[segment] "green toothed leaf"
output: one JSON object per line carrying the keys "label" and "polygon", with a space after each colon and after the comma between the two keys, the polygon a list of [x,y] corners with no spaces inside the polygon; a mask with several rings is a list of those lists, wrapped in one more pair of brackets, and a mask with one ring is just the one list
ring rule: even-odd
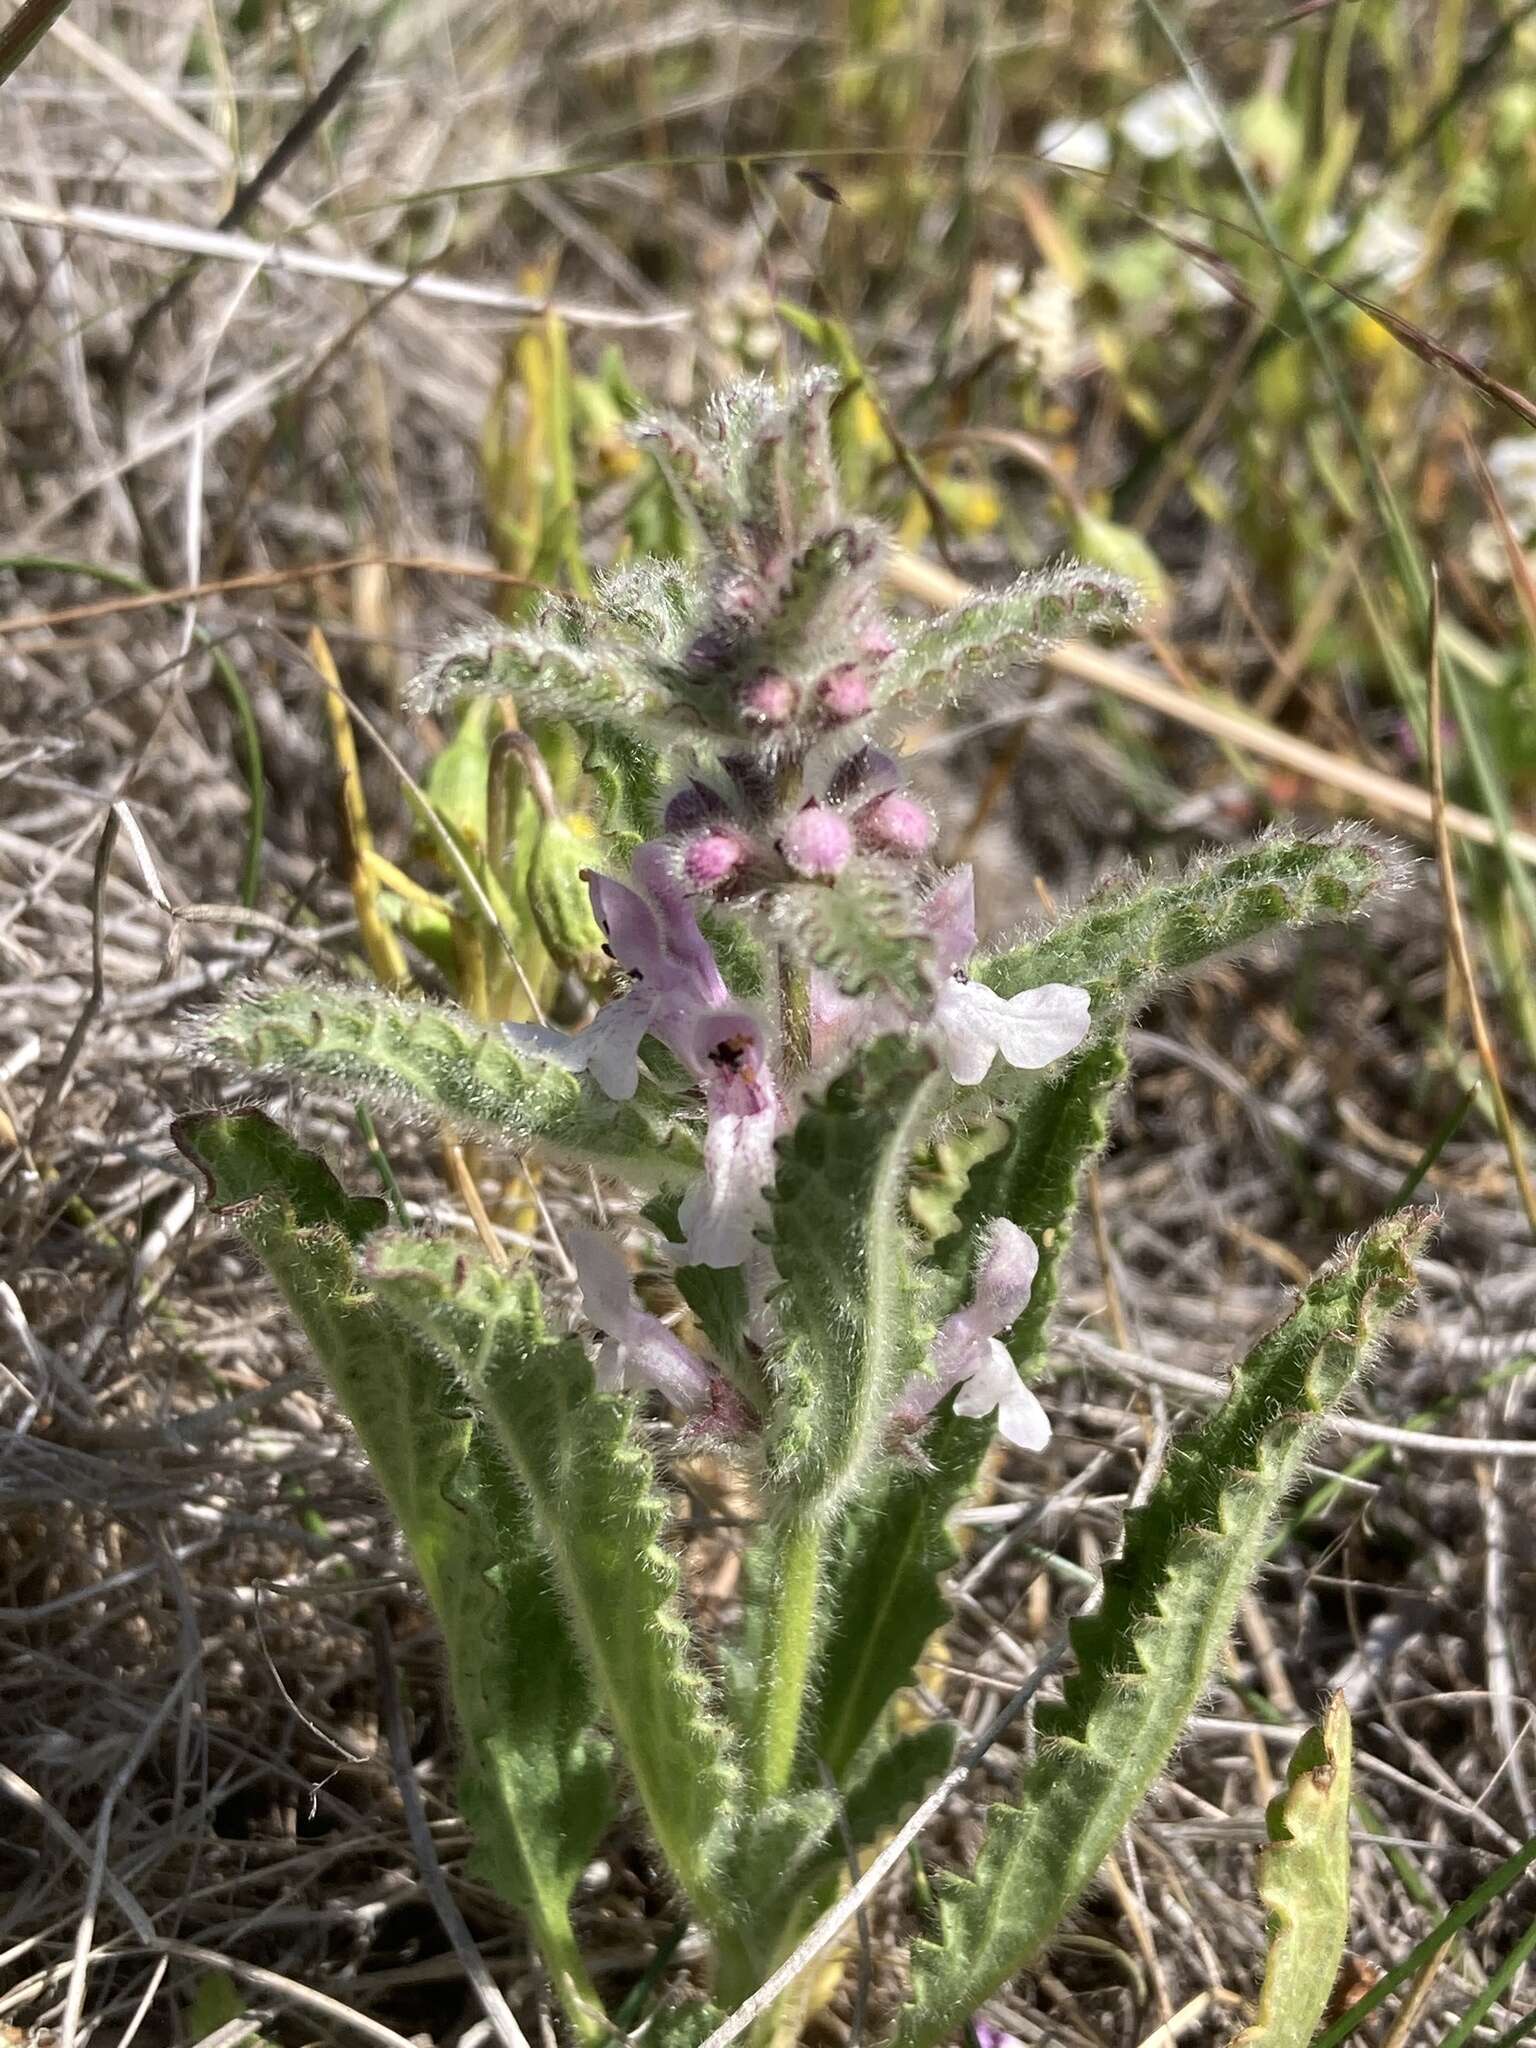
{"label": "green toothed leaf", "polygon": [[855,1764],[845,1796],[845,1815],[851,1836],[861,1849],[875,1844],[881,1835],[898,1824],[912,1811],[952,1763],[957,1735],[954,1724],[936,1722],[870,1745],[865,1755]]}
{"label": "green toothed leaf", "polygon": [[1172,1450],[1165,1472],[1145,1504],[1128,1518],[1122,1553],[1105,1569],[1102,1607],[1071,1631],[1076,1664],[1060,1703],[1038,1709],[1038,1749],[1012,1801],[988,1807],[986,1834],[971,1877],[940,1884],[940,1942],[918,1941],[912,1955],[912,1996],[896,2037],[900,2048],[934,2048],[953,2037],[967,2016],[1038,1955],[1092,1881],[1130,1817],[1162,1771],[1226,1641],[1240,1599],[1259,1563],[1268,1530],[1321,1427],[1344,1396],[1413,1288],[1412,1261],[1431,1222],[1425,1211],[1404,1210],[1378,1225],[1313,1280],[1290,1317],[1257,1345],[1237,1371],[1225,1405]]}
{"label": "green toothed leaf", "polygon": [[905,1380],[922,1366],[928,1335],[917,1271],[901,1216],[911,1149],[925,1133],[937,1085],[935,1056],[926,1048],[889,1036],[862,1050],[778,1143],[778,1167],[770,1196],[772,1249],[782,1285],[777,1302],[786,1346],[776,1365],[780,1388],[768,1444],[769,1468],[778,1487],[800,1513],[827,1514],[855,1486],[879,1453],[890,1408]]}
{"label": "green toothed leaf", "polygon": [[985,592],[909,631],[902,645],[878,675],[878,701],[899,707],[905,718],[952,702],[970,688],[1035,661],[1061,641],[1101,627],[1131,625],[1144,606],[1139,588],[1125,577],[1067,560],[1022,575],[1007,588]]}
{"label": "green toothed leaf", "polygon": [[827,1633],[817,1669],[815,1705],[806,1741],[807,1753],[823,1758],[841,1784],[897,1692],[910,1683],[928,1641],[950,1618],[938,1581],[955,1561],[957,1551],[947,1518],[970,1489],[991,1434],[991,1424],[941,1413],[924,1437],[922,1447],[929,1469],[893,1464],[844,1510],[826,1573]]}
{"label": "green toothed leaf", "polygon": [[596,788],[607,850],[619,860],[656,831],[662,775],[658,751],[643,739],[616,725],[592,727],[582,765]]}
{"label": "green toothed leaf", "polygon": [[575,1946],[565,1904],[613,1812],[606,1746],[590,1732],[596,1704],[521,1503],[506,1486],[473,1423],[458,1382],[431,1347],[410,1339],[382,1309],[357,1272],[356,1246],[388,1218],[384,1201],[347,1194],[326,1165],[258,1110],[185,1116],[173,1127],[176,1143],[207,1179],[209,1198],[260,1257],[307,1335],[333,1392],[359,1436],[373,1473],[399,1521],[444,1632],[452,1693],[464,1739],[464,1804],[485,1874],[502,1895],[528,1912],[572,2023],[585,2041],[609,2034]]}
{"label": "green toothed leaf", "polygon": [[641,1185],[685,1181],[699,1164],[698,1146],[658,1088],[647,1082],[630,1102],[611,1101],[593,1083],[538,1052],[525,1050],[449,1006],[392,998],[340,984],[308,984],[238,993],[201,1026],[201,1049],[214,1060],[260,1074],[291,1076],[329,1083],[381,1110],[444,1119],[462,1134],[486,1136],[519,1150],[532,1146]]}
{"label": "green toothed leaf", "polygon": [[1211,959],[1284,930],[1356,916],[1371,900],[1396,886],[1402,867],[1393,851],[1346,827],[1318,838],[1276,833],[1237,853],[1212,856],[1170,882],[1114,883],[1042,933],[974,961],[972,974],[1005,996],[1051,981],[1086,987],[1096,1028],[1127,1020],[1153,997]]}
{"label": "green toothed leaf", "polygon": [[1298,1745],[1287,1773],[1287,1789],[1271,1803],[1267,1818],[1271,1844],[1259,1858],[1259,1892],[1269,1915],[1269,1951],[1256,2020],[1236,2037],[1231,2048],[1308,2048],[1325,2016],[1343,1958],[1350,1922],[1350,1807],[1352,1727],[1343,1695],[1332,1700],[1321,1730],[1310,1730]]}
{"label": "green toothed leaf", "polygon": [[704,1917],[715,1913],[714,1866],[736,1795],[736,1772],[681,1610],[677,1563],[662,1543],[668,1513],[630,1401],[599,1394],[582,1345],[546,1336],[536,1283],[528,1275],[512,1275],[465,1245],[386,1233],[370,1243],[367,1270],[380,1298],[463,1375],[529,1503],[556,1583],[658,1845]]}

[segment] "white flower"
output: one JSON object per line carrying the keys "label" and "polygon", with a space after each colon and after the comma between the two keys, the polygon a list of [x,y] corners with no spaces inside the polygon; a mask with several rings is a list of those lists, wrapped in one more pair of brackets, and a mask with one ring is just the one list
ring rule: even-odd
{"label": "white flower", "polygon": [[1485,452],[1485,462],[1511,525],[1522,538],[1531,538],[1536,532],[1536,435],[1519,435],[1499,438]]}
{"label": "white flower", "polygon": [[982,983],[955,974],[943,985],[932,1013],[952,1078],[963,1086],[984,1082],[996,1055],[1017,1069],[1037,1070],[1077,1048],[1089,1030],[1089,997],[1084,989],[1053,983],[1006,998]]}
{"label": "white flower", "polygon": [[1109,163],[1111,152],[1111,138],[1102,123],[1075,117],[1063,117],[1048,122],[1037,137],[1036,152],[1043,160],[1067,167],[1094,172],[1103,171]]}
{"label": "white flower", "polygon": [[963,970],[975,948],[974,878],[970,866],[962,866],[946,876],[924,905],[924,924],[933,937],[937,970],[944,977],[931,1014],[951,1076],[961,1086],[984,1082],[996,1055],[1019,1069],[1035,1070],[1077,1048],[1090,1028],[1090,1000],[1085,989],[1052,983],[1004,997],[982,982],[970,980]]}
{"label": "white flower", "polygon": [[1406,285],[1417,271],[1424,254],[1424,237],[1420,230],[1388,210],[1373,204],[1365,213],[1358,227],[1350,253],[1350,267],[1355,274],[1367,276],[1394,290]]}
{"label": "white flower", "polygon": [[583,1227],[568,1227],[565,1238],[576,1270],[585,1316],[605,1336],[596,1360],[596,1384],[606,1392],[638,1387],[654,1387],[678,1410],[694,1411],[710,1405],[712,1380],[707,1368],[660,1319],[639,1307],[632,1295],[630,1277],[621,1253],[611,1241]]}
{"label": "white flower", "polygon": [[929,1413],[947,1393],[956,1388],[955,1412],[963,1416],[980,1417],[996,1411],[998,1432],[1009,1442],[1025,1449],[1040,1451],[1050,1438],[1050,1423],[1034,1394],[1020,1379],[1009,1351],[999,1339],[1018,1319],[1029,1302],[1040,1259],[1034,1241],[1014,1223],[999,1217],[985,1231],[971,1304],[949,1316],[936,1334],[930,1356],[933,1376],[910,1381],[896,1409],[898,1419],[916,1422]]}
{"label": "white flower", "polygon": [[1001,290],[1002,272],[997,273],[1000,300],[995,323],[999,336],[1012,344],[1016,358],[1023,368],[1035,370],[1044,384],[1059,382],[1070,370],[1077,347],[1074,294],[1071,285],[1056,272],[1043,268],[1024,291],[1016,288],[1006,296]]}
{"label": "white flower", "polygon": [[1370,203],[1353,228],[1339,213],[1326,213],[1314,223],[1306,238],[1310,250],[1324,260],[1347,241],[1347,274],[1397,290],[1411,280],[1424,256],[1423,233],[1390,209]]}
{"label": "white flower", "polygon": [[[921,906],[921,926],[931,942],[939,986],[929,1021],[953,1080],[967,1087],[984,1081],[997,1054],[1015,1068],[1033,1070],[1069,1053],[1082,1043],[1090,1028],[1090,999],[1085,989],[1051,983],[1006,997],[964,972],[977,944],[973,869],[965,864],[946,875]],[[834,1058],[846,1047],[884,1032],[911,1028],[900,1006],[885,1000],[844,996],[829,976],[816,971],[810,980],[813,1059],[817,1065]]]}
{"label": "white flower", "polygon": [[1208,153],[1217,138],[1217,128],[1199,92],[1191,82],[1180,79],[1152,88],[1130,103],[1119,116],[1119,131],[1132,148],[1149,161],[1163,161],[1184,153],[1197,158]]}

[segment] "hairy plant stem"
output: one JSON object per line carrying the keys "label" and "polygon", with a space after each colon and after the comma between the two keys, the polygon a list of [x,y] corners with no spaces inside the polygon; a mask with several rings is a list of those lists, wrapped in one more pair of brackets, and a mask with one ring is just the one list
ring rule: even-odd
{"label": "hairy plant stem", "polygon": [[785,1523],[777,1537],[759,1673],[752,1761],[753,1790],[759,1803],[778,1797],[789,1785],[799,1739],[814,1646],[822,1565],[823,1530],[817,1517],[798,1514]]}
{"label": "hairy plant stem", "polygon": [[792,957],[788,949],[780,949],[778,970],[782,1048],[781,1060],[785,1080],[808,1072],[811,1056],[811,1021],[809,976],[805,968]]}

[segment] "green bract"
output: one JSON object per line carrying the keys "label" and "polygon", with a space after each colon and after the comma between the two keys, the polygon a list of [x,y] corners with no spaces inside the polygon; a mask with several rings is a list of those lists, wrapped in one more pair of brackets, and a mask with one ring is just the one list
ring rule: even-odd
{"label": "green bract", "polygon": [[[459,1010],[338,981],[241,990],[206,1021],[200,1046],[213,1061],[433,1123],[542,1179],[538,1210],[551,1255],[508,1264],[475,1238],[402,1232],[255,1109],[184,1119],[177,1137],[298,1318],[394,1512],[441,1625],[480,1870],[528,1920],[572,2034],[593,2048],[616,2028],[582,1962],[568,1911],[573,1886],[623,1800],[698,1935],[709,1995],[649,2016],[647,2039],[694,2043],[772,1972],[861,1857],[946,1770],[954,1731],[899,1705],[947,1611],[940,1581],[957,1553],[949,1525],[996,1437],[1037,1450],[1048,1433],[1050,1323],[1085,1175],[1103,1149],[1137,1007],[1220,953],[1363,908],[1395,879],[1391,857],[1361,835],[1272,836],[1170,879],[1122,881],[1013,944],[978,952],[969,871],[935,868],[932,818],[904,787],[891,733],[978,682],[998,683],[1060,635],[1133,618],[1138,593],[1111,573],[1063,564],[915,628],[881,610],[879,532],[839,506],[826,380],[727,392],[702,423],[644,429],[697,530],[697,562],[628,564],[586,604],[554,596],[524,625],[475,634],[433,662],[420,699],[511,692],[522,718],[574,725],[603,827],[589,874],[580,837],[529,803],[477,859],[485,901],[507,931],[538,932],[566,1018],[600,995],[579,1029],[480,1024]],[[1051,1941],[1165,1763],[1205,1684],[1297,1467],[1407,1295],[1425,1219],[1405,1211],[1349,1247],[1237,1369],[1226,1405],[1176,1445],[1075,1636],[1063,1700],[1038,1709],[1035,1758],[989,1818],[974,1874],[940,1884],[937,1939],[915,1942],[900,2048],[934,2048]],[[1305,1766],[1261,1880],[1276,1927],[1259,2040],[1302,2043],[1327,1970],[1297,1959],[1341,1944],[1343,1794]],[[675,1547],[679,1466],[702,1453],[730,1518],[746,1525],[738,1598],[715,1640],[703,1640]],[[637,1195],[670,1284],[634,1286]],[[583,1221],[602,1182],[622,1221],[595,1232]],[[1347,1728],[1332,1720],[1328,1754],[1347,1776]]]}

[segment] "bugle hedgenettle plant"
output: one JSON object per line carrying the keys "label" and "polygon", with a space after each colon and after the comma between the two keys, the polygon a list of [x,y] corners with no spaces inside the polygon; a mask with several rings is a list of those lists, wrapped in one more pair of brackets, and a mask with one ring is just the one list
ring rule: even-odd
{"label": "bugle hedgenettle plant", "polygon": [[[403,1233],[256,1111],[188,1117],[178,1135],[300,1319],[395,1511],[442,1625],[481,1868],[528,1917],[575,2038],[595,2045],[613,2029],[572,1934],[569,1895],[620,1799],[628,1797],[708,1948],[712,1997],[653,2022],[684,2035],[757,1988],[842,1882],[848,1860],[901,1818],[947,1766],[952,1731],[893,1712],[945,1610],[938,1579],[954,1555],[947,1527],[995,1437],[1039,1451],[1050,1430],[1036,1387],[1083,1172],[1101,1150],[1134,1009],[1212,956],[1281,929],[1354,914],[1392,878],[1388,858],[1362,836],[1272,837],[1165,882],[1108,886],[1081,909],[999,948],[978,948],[969,870],[934,867],[934,820],[907,787],[892,742],[904,724],[1030,661],[1060,636],[1128,621],[1137,598],[1117,576],[1062,563],[916,627],[881,612],[879,531],[840,510],[828,424],[834,385],[813,377],[783,393],[755,383],[723,394],[698,428],[665,421],[642,430],[700,535],[698,564],[637,560],[607,578],[589,604],[552,596],[527,623],[482,634],[442,655],[421,684],[422,704],[505,692],[525,717],[575,728],[605,820],[589,899],[612,959],[613,985],[584,1028],[483,1027],[454,1009],[321,982],[240,992],[205,1027],[209,1055],[581,1167],[644,1196],[644,1266],[665,1268],[689,1316],[673,1328],[636,1291],[625,1229],[562,1226],[577,1298],[548,1309],[534,1270],[501,1266],[470,1241]],[[1168,1758],[1213,1666],[1291,1476],[1408,1290],[1423,1218],[1401,1213],[1348,1248],[1236,1371],[1228,1402],[1183,1443],[1134,1517],[1013,1799],[993,1806],[974,1878],[941,1886],[936,1938],[915,1945],[903,2048],[938,2043],[1047,1944]],[[662,1452],[725,1463],[754,1522],[730,1641],[698,1641],[671,1544]]]}

